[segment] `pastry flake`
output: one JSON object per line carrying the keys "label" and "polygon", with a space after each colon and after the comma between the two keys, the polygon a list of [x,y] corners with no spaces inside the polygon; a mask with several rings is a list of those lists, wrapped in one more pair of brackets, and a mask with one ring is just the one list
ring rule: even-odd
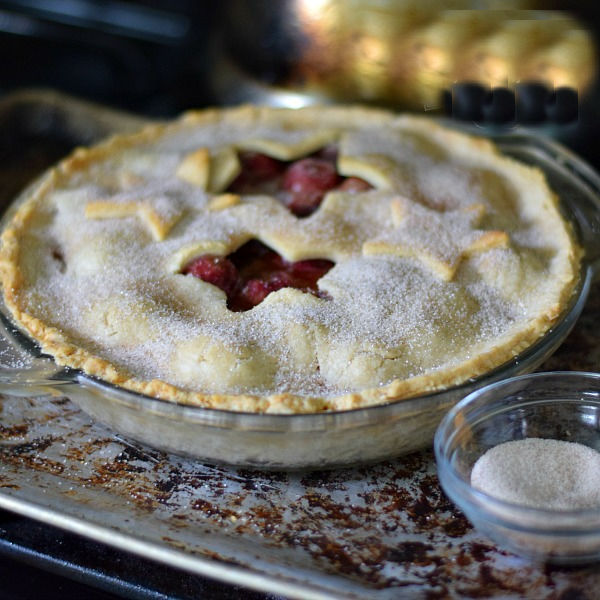
{"label": "pastry flake", "polygon": [[338,130],[328,128],[310,131],[294,128],[284,128],[276,134],[272,133],[268,136],[262,137],[258,136],[237,142],[238,149],[255,151],[280,160],[290,161],[310,154],[335,141],[339,135]]}
{"label": "pastry flake", "polygon": [[219,211],[239,204],[241,199],[239,195],[235,194],[228,193],[216,196],[210,201],[208,205],[208,209],[212,211]]}
{"label": "pastry flake", "polygon": [[209,181],[211,164],[210,153],[209,148],[198,148],[184,157],[177,169],[176,175],[180,178],[203,189],[207,189]]}

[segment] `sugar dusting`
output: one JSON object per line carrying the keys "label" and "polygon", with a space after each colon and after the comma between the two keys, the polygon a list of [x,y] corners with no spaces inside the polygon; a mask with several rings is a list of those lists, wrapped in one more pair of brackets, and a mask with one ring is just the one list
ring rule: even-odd
{"label": "sugar dusting", "polygon": [[[120,169],[144,176],[144,181],[109,196],[116,203],[137,200],[150,204],[159,216],[168,219],[175,213],[185,214],[163,241],[157,242],[136,217],[98,221],[84,218],[85,202],[106,198],[109,187],[72,181],[73,189],[55,193],[48,201],[57,207],[53,220],[37,229],[31,253],[41,268],[25,295],[31,312],[59,330],[70,339],[122,367],[139,379],[158,379],[184,386],[172,360],[180,347],[198,338],[208,338],[230,349],[254,345],[278,363],[274,377],[261,392],[289,392],[300,395],[334,395],[358,388],[325,380],[322,373],[338,348],[355,347],[355,354],[379,357],[379,362],[394,361],[398,376],[407,377],[467,360],[473,346],[506,334],[523,316],[520,306],[507,302],[499,289],[478,279],[475,261],[449,282],[442,281],[416,257],[362,256],[363,243],[379,236],[419,246],[418,228],[430,223],[421,202],[428,197],[437,211],[443,203],[448,212],[436,212],[436,228],[426,239],[428,250],[450,260],[456,251],[457,239],[466,244],[474,234],[469,217],[459,208],[482,199],[478,187],[459,186],[453,200],[448,200],[448,182],[458,182],[462,167],[456,165],[436,177],[424,178],[444,152],[430,148],[432,143],[408,134],[404,143],[393,145],[393,136],[361,132],[348,147],[358,153],[357,139],[368,148],[384,149],[401,164],[412,167],[403,173],[412,188],[421,189],[413,211],[422,220],[410,218],[402,228],[394,224],[388,206],[395,193],[378,191],[332,198],[330,210],[320,210],[308,219],[297,220],[273,198],[246,195],[240,204],[218,211],[207,210],[210,195],[175,178],[178,157],[197,146],[228,144],[252,135],[297,143],[299,132],[257,125],[241,131],[219,123],[206,131],[196,130],[163,139],[155,147],[126,151],[122,158],[93,166],[94,176],[100,181],[107,170]],[[271,294],[268,302],[241,314],[228,312],[223,299],[206,306],[199,286],[197,300],[180,294],[173,278],[187,276],[166,274],[164,265],[182,248],[203,241],[231,244],[244,237],[281,237],[281,254],[286,254],[286,236],[322,258],[334,258],[337,264],[318,284],[330,299],[312,298],[307,302],[290,302],[285,290]],[[325,334],[332,351],[319,354],[314,344]],[[540,241],[531,229],[519,239],[533,246]],[[298,339],[309,348],[309,358],[298,353]],[[340,251],[333,257],[331,240],[339,238]],[[57,247],[67,268],[51,256]],[[249,392],[246,388],[234,386],[231,392]],[[189,389],[214,391],[187,383]],[[195,280],[197,286],[209,285]]]}
{"label": "sugar dusting", "polygon": [[555,510],[600,509],[600,452],[582,444],[551,439],[528,438],[503,443],[488,450],[474,465],[471,475],[471,484],[476,488],[494,497],[507,502],[540,509]]}

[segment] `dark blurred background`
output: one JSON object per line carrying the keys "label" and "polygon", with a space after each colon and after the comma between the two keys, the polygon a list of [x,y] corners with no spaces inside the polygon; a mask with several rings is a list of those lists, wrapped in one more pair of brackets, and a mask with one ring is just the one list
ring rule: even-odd
{"label": "dark blurred background", "polygon": [[[600,87],[598,78],[600,19],[596,2],[466,1],[446,2],[444,10],[426,8],[434,3],[412,0],[228,0],[199,2],[194,0],[0,0],[0,104],[22,89],[47,88],[96,103],[149,117],[170,117],[190,108],[250,102],[292,107],[322,102],[358,102],[476,122],[484,131],[510,130],[519,124],[564,143],[600,169]],[[0,598],[192,598],[261,598],[265,596],[181,574],[8,513],[0,512]],[[67,152],[76,139],[48,137],[43,160],[13,141],[33,140],[39,146],[49,130],[32,127],[35,140],[23,119],[37,115],[30,106],[29,112],[0,116],[0,187],[8,198],[30,175],[19,172],[26,157],[38,169]]]}
{"label": "dark blurred background", "polygon": [[17,0],[0,2],[0,46],[3,50],[0,65],[0,92],[5,94],[9,91],[26,87],[49,87],[101,103],[151,115],[167,115],[176,113],[188,106],[205,104],[210,99],[206,89],[207,51],[211,32],[215,26],[215,2],[197,2],[190,0],[158,0],[147,2],[76,0]]}
{"label": "dark blurred background", "polygon": [[414,0],[224,0],[217,2],[198,2],[191,0],[0,0],[0,93],[31,86],[46,86],[110,105],[150,115],[171,115],[189,107],[251,99],[296,106],[315,101],[361,101],[421,112],[440,108],[440,91],[461,80],[511,88],[523,81],[542,81],[550,87],[571,86],[586,98],[597,82],[598,56],[598,10],[595,2],[554,3],[519,0],[466,2],[457,0],[444,3],[444,11]]}
{"label": "dark blurred background", "polygon": [[[150,116],[172,116],[188,108],[250,101],[295,107],[316,102],[362,102],[421,113],[445,114],[468,120],[481,120],[481,91],[455,85],[475,82],[488,92],[484,99],[484,124],[508,127],[524,123],[569,145],[596,164],[594,141],[600,129],[595,109],[599,101],[598,64],[599,10],[594,2],[540,2],[533,0],[445,1],[443,11],[416,0],[239,0],[200,2],[192,0],[0,0],[0,97],[21,88],[48,87],[103,104]],[[557,104],[555,89],[572,91]],[[573,92],[579,102],[573,112]],[[509,95],[493,91],[505,87]]]}

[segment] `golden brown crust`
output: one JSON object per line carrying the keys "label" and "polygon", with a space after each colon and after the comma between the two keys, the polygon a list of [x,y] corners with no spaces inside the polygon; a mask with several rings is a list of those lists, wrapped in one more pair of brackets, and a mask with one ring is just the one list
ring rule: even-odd
{"label": "golden brown crust", "polygon": [[[389,402],[452,386],[497,367],[530,346],[551,327],[574,291],[581,254],[541,173],[500,156],[490,142],[445,129],[430,121],[362,108],[320,107],[294,111],[244,107],[188,113],[176,123],[150,126],[136,134],[115,137],[91,149],[79,149],[53,169],[17,211],[2,236],[0,265],[5,301],[15,320],[60,364],[79,369],[125,388],[185,404],[241,411],[299,413],[347,409]],[[220,319],[233,333],[243,326],[224,307],[224,294],[212,286],[177,275],[185,262],[203,252],[226,254],[256,236],[292,260],[326,257],[339,263],[322,286],[336,300],[351,276],[364,275],[363,269],[397,274],[447,295],[424,332],[406,334],[411,328],[379,321],[387,330],[380,341],[366,340],[367,325],[358,324],[351,343],[346,332],[338,332],[337,315],[320,300],[294,290],[280,290],[255,309],[254,329],[272,323],[294,379],[311,372],[312,387],[281,385],[282,361],[265,334],[244,333],[238,346],[218,338],[222,331],[211,324]],[[62,265],[80,288],[90,273],[99,275],[104,261],[114,259],[114,245],[143,253],[154,244],[174,243],[166,255],[157,245],[161,272],[149,287],[166,286],[167,300],[155,301],[155,289],[116,304],[111,297],[88,299],[81,337],[39,306],[39,283],[34,264],[52,249],[53,223],[66,222],[82,205],[82,228],[97,220],[109,222],[134,216],[145,229],[134,231],[126,242],[114,238],[137,226],[116,224],[113,231],[89,229],[93,254],[76,244]],[[236,149],[259,150],[285,160],[300,157],[336,139],[340,146],[339,173],[365,178],[377,189],[359,197],[330,192],[315,216],[300,223],[273,198],[222,193],[239,171]],[[114,360],[119,351],[98,342],[112,326],[114,340],[134,354],[136,344],[165,338],[162,313],[167,305],[180,321],[198,304],[204,311],[195,315],[216,336],[200,332],[189,341],[184,334],[169,350],[168,377],[147,376],[153,369],[136,370],[135,360]],[[136,186],[160,163],[168,177],[201,196],[201,206],[163,197],[164,189]],[[464,191],[477,199],[443,196],[443,183],[433,192],[411,172],[426,176],[430,168],[432,181],[443,172],[448,182],[461,182],[473,173],[487,185],[468,181]],[[243,222],[211,233],[188,238],[183,234],[191,213]],[[105,196],[123,177],[105,184],[122,165],[132,189]],[[449,360],[447,355],[463,336],[471,346]],[[224,138],[209,147],[204,129]],[[182,143],[188,132],[198,132],[198,144]],[[356,304],[356,315],[368,309],[361,299]],[[465,322],[446,323],[466,311]],[[208,390],[211,374],[221,385]],[[486,333],[476,330],[475,322],[482,322]],[[230,138],[234,129],[242,131],[240,138]],[[426,228],[435,221],[435,236]]]}

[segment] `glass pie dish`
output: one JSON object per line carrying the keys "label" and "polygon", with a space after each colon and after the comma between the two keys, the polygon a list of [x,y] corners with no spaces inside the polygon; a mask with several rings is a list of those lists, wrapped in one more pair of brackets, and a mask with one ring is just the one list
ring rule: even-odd
{"label": "glass pie dish", "polygon": [[[495,139],[501,151],[519,160],[540,167],[546,174],[550,185],[561,199],[563,209],[585,251],[577,289],[554,327],[533,345],[505,364],[461,385],[431,394],[383,405],[345,411],[309,414],[285,415],[245,413],[180,405],[128,391],[73,369],[59,367],[13,325],[4,308],[0,311],[2,319],[2,360],[6,366],[0,372],[0,391],[7,394],[34,395],[52,393],[67,396],[93,417],[122,433],[139,441],[167,451],[190,455],[206,461],[273,469],[323,468],[375,461],[415,450],[430,444],[437,425],[447,410],[472,391],[495,381],[531,371],[541,364],[560,345],[575,323],[584,306],[591,282],[599,268],[600,245],[596,240],[600,225],[600,182],[597,175],[584,163],[557,145],[524,133],[512,133]],[[18,202],[18,198],[5,217],[9,218]]]}

